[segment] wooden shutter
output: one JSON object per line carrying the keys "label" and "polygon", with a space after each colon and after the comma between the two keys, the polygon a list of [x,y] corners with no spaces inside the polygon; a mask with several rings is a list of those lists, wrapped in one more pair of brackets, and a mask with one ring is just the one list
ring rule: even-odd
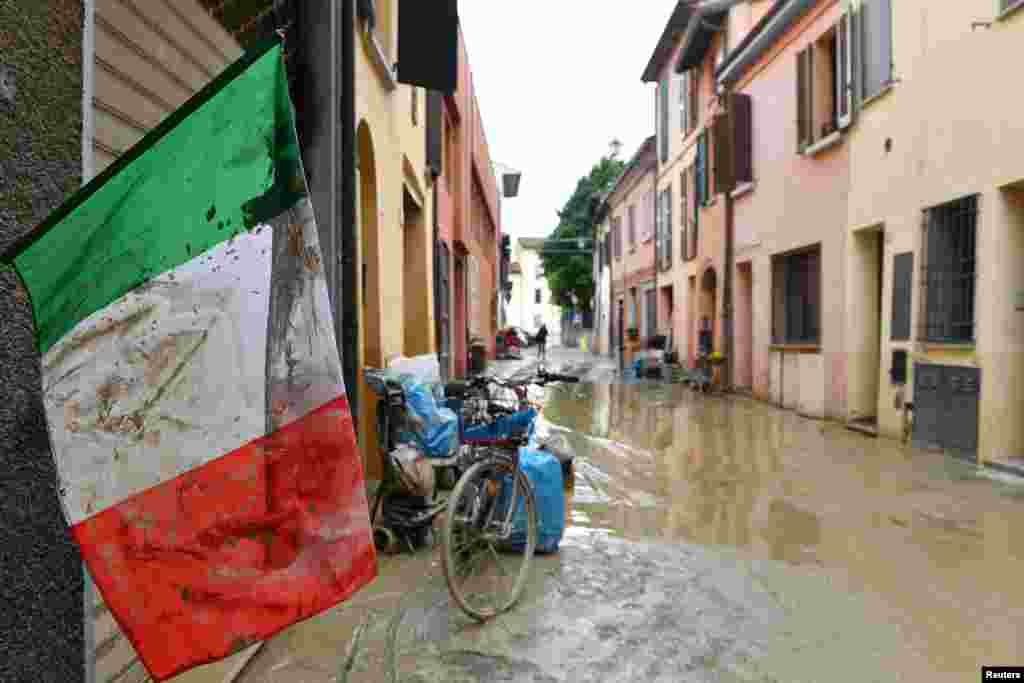
{"label": "wooden shutter", "polygon": [[846,13],[840,19],[837,34],[837,95],[838,109],[837,116],[839,128],[846,129],[853,121],[853,53],[855,43],[853,29],[853,19],[851,13]]}
{"label": "wooden shutter", "polygon": [[810,66],[810,47],[797,54],[796,102],[797,116],[797,152],[801,154],[810,143],[810,130],[813,124],[809,114],[811,75]]}
{"label": "wooden shutter", "polygon": [[909,340],[913,281],[913,252],[897,254],[894,258],[894,271],[891,323],[891,340]]}
{"label": "wooden shutter", "polygon": [[706,200],[704,192],[705,163],[706,145],[706,133],[702,133],[698,141],[696,164],[696,168],[695,195],[697,204],[703,204]]}
{"label": "wooden shutter", "polygon": [[662,80],[660,91],[660,105],[659,109],[660,113],[660,158],[663,163],[668,160],[669,108],[669,93],[670,79],[667,73]]}
{"label": "wooden shutter", "polygon": [[700,67],[690,70],[691,77],[689,97],[690,96],[689,108],[690,118],[690,123],[689,127],[690,131],[696,130],[700,123],[700,90],[701,80]]}
{"label": "wooden shutter", "polygon": [[666,188],[665,193],[664,208],[665,212],[664,239],[665,257],[664,261],[666,270],[671,267],[673,250],[673,239],[672,241],[673,228],[672,217],[673,219],[672,204],[672,190],[671,185]]}
{"label": "wooden shutter", "polygon": [[713,149],[715,157],[714,172],[714,190],[716,194],[730,192],[733,188],[733,162],[730,137],[731,132],[728,125],[729,121],[727,115],[722,115],[715,119],[712,129],[712,136],[714,140]]}
{"label": "wooden shutter", "polygon": [[864,52],[863,57],[864,71],[863,98],[870,98],[880,93],[891,81],[892,69],[891,0],[863,0],[860,7],[862,29],[864,33]]}
{"label": "wooden shutter", "polygon": [[427,93],[426,147],[426,162],[436,176],[443,174],[443,111],[442,93],[430,89]]}
{"label": "wooden shutter", "polygon": [[682,74],[678,80],[679,88],[679,106],[680,130],[685,138],[688,126],[688,114],[687,107],[689,95],[688,93],[689,85],[689,72]]}
{"label": "wooden shutter", "polygon": [[752,100],[751,96],[743,93],[734,93],[732,99],[734,134],[734,172],[735,184],[753,182],[753,171],[752,164],[753,142]]}
{"label": "wooden shutter", "polygon": [[687,173],[685,170],[680,173],[680,220],[681,225],[680,236],[681,261],[686,261],[689,257],[689,247],[688,224],[689,219],[687,207]]}

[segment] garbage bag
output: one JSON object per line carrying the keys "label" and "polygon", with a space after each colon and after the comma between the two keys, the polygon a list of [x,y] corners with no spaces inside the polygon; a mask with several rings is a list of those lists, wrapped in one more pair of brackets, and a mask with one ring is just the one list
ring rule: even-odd
{"label": "garbage bag", "polygon": [[[519,451],[520,466],[532,486],[537,516],[537,553],[551,553],[557,551],[565,530],[565,495],[563,487],[563,470],[557,458],[549,452],[522,446]],[[513,531],[507,547],[513,551],[521,552],[525,549],[527,521],[526,513],[520,498],[513,516]],[[506,475],[498,503],[497,510],[507,510],[511,493],[511,475]]]}
{"label": "garbage bag", "polygon": [[458,418],[454,412],[440,405],[431,386],[417,381],[410,375],[401,375],[401,382],[405,393],[406,413],[404,423],[399,427],[397,439],[398,443],[411,443],[426,456],[440,458],[447,457],[458,447]]}

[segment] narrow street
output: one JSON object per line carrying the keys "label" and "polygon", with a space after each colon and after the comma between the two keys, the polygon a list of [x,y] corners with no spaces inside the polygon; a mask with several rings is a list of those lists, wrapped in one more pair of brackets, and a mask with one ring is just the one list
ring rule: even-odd
{"label": "narrow street", "polygon": [[[436,549],[380,559],[380,578],[350,601],[269,641],[238,679],[253,683],[334,681],[349,664],[348,681],[778,681],[976,681],[981,665],[1024,661],[1024,545],[1019,526],[1024,510],[1024,484],[985,478],[972,467],[938,454],[915,451],[893,441],[869,439],[830,423],[809,420],[745,398],[697,397],[681,386],[653,382],[613,383],[614,368],[578,351],[553,350],[550,367],[584,372],[587,382],[548,389],[544,417],[556,428],[564,428],[577,451],[575,484],[566,536],[558,554],[538,557],[525,598],[511,613],[484,625],[475,624],[450,603]],[[525,370],[534,362],[529,353],[523,361],[498,365],[503,375]]]}

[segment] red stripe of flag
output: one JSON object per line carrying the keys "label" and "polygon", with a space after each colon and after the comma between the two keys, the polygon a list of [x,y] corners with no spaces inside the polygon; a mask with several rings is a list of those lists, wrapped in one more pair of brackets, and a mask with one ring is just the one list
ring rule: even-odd
{"label": "red stripe of flag", "polygon": [[74,526],[72,531],[106,602],[148,669],[160,681],[195,666],[223,658],[298,621],[314,616],[346,599],[376,576],[376,555],[369,523],[361,460],[346,399],[342,396],[271,434],[115,505]]}

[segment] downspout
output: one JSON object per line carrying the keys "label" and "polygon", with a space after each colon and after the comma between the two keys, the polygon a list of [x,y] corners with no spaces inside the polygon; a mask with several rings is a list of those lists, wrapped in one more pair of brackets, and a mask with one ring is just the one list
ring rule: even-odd
{"label": "downspout", "polygon": [[341,276],[342,284],[340,296],[343,322],[342,333],[343,372],[346,391],[354,427],[358,433],[359,417],[359,297],[360,285],[358,277],[356,241],[359,231],[356,222],[356,194],[355,179],[358,153],[356,141],[355,83],[355,0],[342,0],[342,15],[341,20],[342,56],[341,121],[342,133],[342,207],[340,243]]}
{"label": "downspout", "polygon": [[[725,198],[724,272],[723,293],[723,334],[725,361],[724,367],[723,388],[727,391],[732,391],[735,364],[734,351],[733,288],[734,264],[734,200],[730,181],[726,186]],[[733,117],[733,110],[731,105],[732,85],[727,83],[723,87],[722,97],[725,103],[725,122],[727,134],[723,136],[727,143],[725,158],[729,160],[729,167],[733,176],[735,176],[735,147]]]}

